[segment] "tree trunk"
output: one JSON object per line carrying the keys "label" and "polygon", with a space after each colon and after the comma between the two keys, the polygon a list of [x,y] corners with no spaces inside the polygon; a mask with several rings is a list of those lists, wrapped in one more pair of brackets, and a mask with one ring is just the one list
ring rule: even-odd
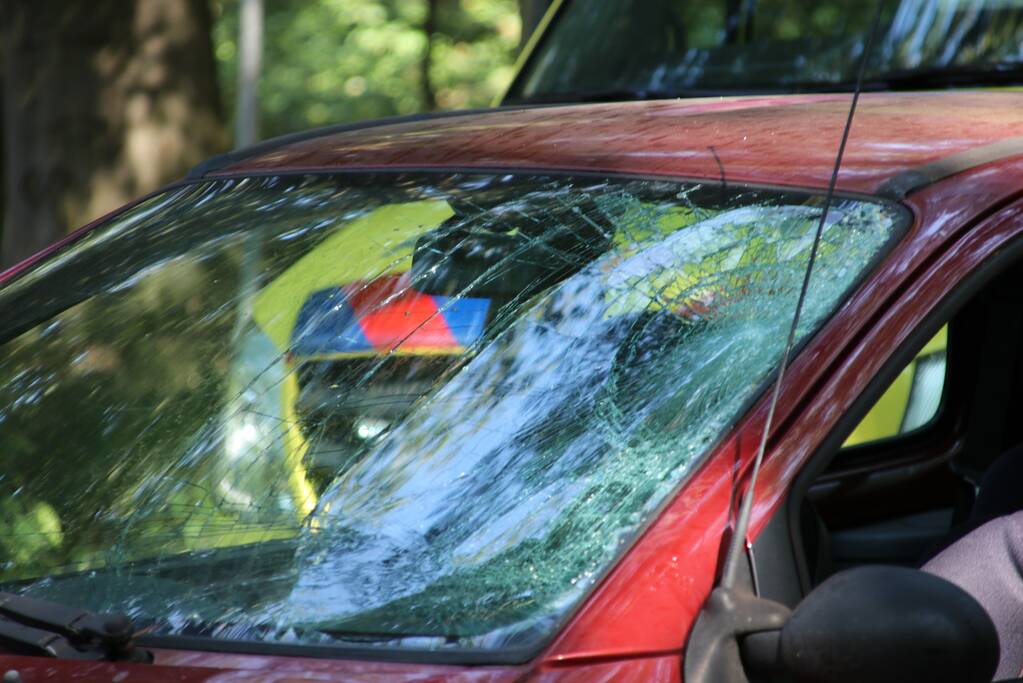
{"label": "tree trunk", "polygon": [[264,36],[264,9],[262,0],[240,0],[238,47],[239,47],[237,97],[235,111],[234,148],[239,149],[254,144],[259,138],[259,84],[262,66],[262,59]]}
{"label": "tree trunk", "polygon": [[551,3],[551,0],[518,0],[522,28],[521,33],[520,46],[524,46],[544,15]]}
{"label": "tree trunk", "polygon": [[425,111],[432,111],[436,109],[437,103],[431,76],[433,43],[433,37],[436,30],[437,0],[426,0],[426,12],[423,25],[423,29],[425,40],[423,56],[421,62],[421,82],[423,107]]}
{"label": "tree trunk", "polygon": [[0,38],[3,44],[4,168],[5,217],[0,258],[6,266],[28,256],[82,224],[177,177],[195,163],[226,146],[210,33],[211,18],[204,0],[164,0],[150,2],[35,0],[28,2],[0,2]]}

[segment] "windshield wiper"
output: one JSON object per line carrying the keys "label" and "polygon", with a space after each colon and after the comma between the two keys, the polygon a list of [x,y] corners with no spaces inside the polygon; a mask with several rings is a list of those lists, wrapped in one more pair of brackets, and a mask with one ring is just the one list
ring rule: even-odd
{"label": "windshield wiper", "polygon": [[135,631],[131,620],[127,615],[90,612],[52,602],[29,598],[6,592],[0,592],[0,646],[20,654],[68,659],[144,662],[151,661],[150,653],[134,645]]}
{"label": "windshield wiper", "polygon": [[[666,89],[620,88],[538,93],[508,100],[507,104],[545,104],[622,101],[752,95],[759,96],[804,93],[829,93],[853,91],[856,83],[845,81],[779,81],[774,84],[752,84],[745,87],[710,87]],[[870,75],[861,85],[861,90],[868,92],[935,89],[976,86],[1023,85],[1023,62],[1005,62],[979,67],[975,65],[920,68],[885,72]]]}
{"label": "windshield wiper", "polygon": [[[942,88],[1023,84],[1023,63],[1002,63],[986,65],[982,68],[975,66],[930,67],[886,72],[870,76],[864,85],[875,91],[880,87],[892,90]],[[853,84],[843,84],[844,87],[852,88]]]}

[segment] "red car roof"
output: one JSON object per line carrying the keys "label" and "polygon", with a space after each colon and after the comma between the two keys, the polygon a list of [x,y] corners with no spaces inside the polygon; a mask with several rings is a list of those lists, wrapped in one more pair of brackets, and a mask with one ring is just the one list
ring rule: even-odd
{"label": "red car roof", "polygon": [[[849,94],[698,99],[494,110],[406,122],[374,124],[352,130],[306,134],[300,140],[264,145],[205,172],[207,176],[271,172],[357,168],[373,169],[458,167],[477,168],[552,169],[716,178],[731,182],[749,182],[810,187],[827,187],[850,101]],[[861,97],[838,182],[839,190],[875,193],[887,182],[917,184],[1023,150],[1023,92],[947,92],[931,93],[868,93]]]}

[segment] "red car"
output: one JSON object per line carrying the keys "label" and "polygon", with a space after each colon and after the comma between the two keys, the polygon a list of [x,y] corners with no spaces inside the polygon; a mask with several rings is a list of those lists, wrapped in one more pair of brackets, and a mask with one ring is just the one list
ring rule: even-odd
{"label": "red car", "polygon": [[[981,520],[985,473],[1021,440],[1020,310],[1023,249],[1023,94],[951,92],[862,95],[829,206],[825,197],[851,98],[846,95],[758,97],[510,109],[377,122],[288,137],[208,161],[188,178],[98,221],[6,274],[0,298],[0,440],[4,445],[0,637],[9,680],[646,681],[711,680],[713,643],[753,681],[764,675],[750,630],[776,650],[789,607],[803,620],[823,590],[848,607],[825,622],[851,658],[882,651],[902,625],[842,570],[869,565],[916,567]],[[713,601],[739,500],[746,489],[811,253],[815,259],[768,438],[737,583],[771,605],[768,625],[715,627]],[[935,393],[911,429],[855,446],[841,446],[896,376],[947,323],[947,360],[923,388]],[[917,671],[912,648],[889,662],[892,672]],[[956,635],[926,657],[962,656]],[[64,612],[17,596],[89,610]]]}

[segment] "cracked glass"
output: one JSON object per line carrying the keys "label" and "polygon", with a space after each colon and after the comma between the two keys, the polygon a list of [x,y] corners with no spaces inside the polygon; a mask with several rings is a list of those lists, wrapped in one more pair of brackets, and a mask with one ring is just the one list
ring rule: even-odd
{"label": "cracked glass", "polygon": [[[779,364],[821,209],[819,194],[643,179],[499,174],[352,174],[225,180],[185,186],[141,203],[46,259],[0,291],[0,435],[7,465],[0,479],[0,577],[9,590],[97,610],[126,612],[153,633],[252,641],[450,650],[532,647],[549,637],[762,389]],[[837,197],[828,216],[796,340],[802,343],[827,319],[906,225],[903,209],[885,203]]]}

